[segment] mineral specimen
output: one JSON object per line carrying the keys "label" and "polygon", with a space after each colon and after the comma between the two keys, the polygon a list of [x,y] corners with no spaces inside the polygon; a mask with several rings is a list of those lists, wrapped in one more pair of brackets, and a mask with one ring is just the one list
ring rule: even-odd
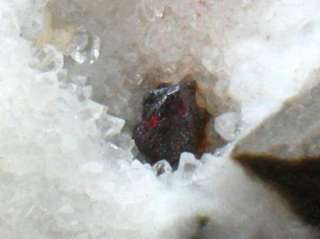
{"label": "mineral specimen", "polygon": [[193,153],[199,157],[204,151],[207,143],[206,132],[206,126],[210,118],[209,113],[203,108],[198,106],[196,100],[197,85],[195,81],[188,80],[177,84],[162,84],[156,89],[151,91],[143,100],[143,109],[142,120],[135,128],[133,132],[133,137],[140,152],[146,156],[148,161],[153,164],[160,160],[165,159],[175,168],[177,167],[180,155],[184,151]]}
{"label": "mineral specimen", "polygon": [[[230,159],[231,148],[261,121],[297,91],[310,83],[308,77],[320,68],[320,0],[277,0],[263,1],[241,0],[122,0],[114,1],[102,0],[16,1],[0,0],[0,49],[1,53],[0,62],[0,238],[7,239],[193,239],[283,239],[319,239],[319,235],[312,237],[310,228],[290,211],[283,199],[266,185],[247,174],[238,163]],[[165,161],[155,163],[153,169],[133,159],[137,151],[132,150],[128,129],[138,122],[141,96],[150,82],[145,75],[150,73],[151,84],[164,79],[175,83],[185,75],[191,73],[201,89],[210,92],[205,99],[212,118],[228,112],[240,113],[241,124],[236,138],[230,137],[233,141],[217,152],[204,154],[198,166],[190,153],[182,153],[178,170],[173,173]],[[302,186],[320,194],[313,181],[308,183],[310,173],[301,174],[290,166],[280,167],[276,173],[283,178],[277,184],[286,186],[289,181],[301,201],[318,210],[318,203],[300,190]],[[288,127],[267,128],[269,133],[282,133],[281,129],[293,134],[290,140],[307,134],[319,117],[314,117],[314,121],[306,121],[307,111],[291,115]],[[90,35],[101,38],[101,54],[94,64],[90,64],[92,47],[85,48],[77,41],[78,29],[82,25]],[[234,135],[234,130],[226,129],[226,117],[216,125],[221,136]],[[33,42],[40,28],[44,28],[40,53],[34,48],[39,45]],[[64,56],[60,46],[67,50],[70,44],[77,46],[73,56]],[[262,136],[254,144],[276,142]],[[300,119],[303,127],[299,129],[292,119]],[[223,107],[227,101],[235,102],[235,107]],[[45,13],[41,10],[47,2],[51,6]],[[83,52],[86,57],[84,64],[78,64],[74,59],[82,61]],[[260,163],[262,169],[268,173],[271,169]],[[319,105],[319,94],[314,94],[315,103]],[[87,92],[89,86],[93,86],[91,98]],[[312,107],[310,112],[320,113]],[[311,108],[303,104],[301,108]]]}

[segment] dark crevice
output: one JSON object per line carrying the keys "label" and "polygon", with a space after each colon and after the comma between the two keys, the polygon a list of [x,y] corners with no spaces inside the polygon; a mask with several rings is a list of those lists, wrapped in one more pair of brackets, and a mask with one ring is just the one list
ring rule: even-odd
{"label": "dark crevice", "polygon": [[297,160],[281,159],[264,156],[242,155],[235,157],[238,161],[252,172],[257,175],[266,182],[270,183],[289,203],[294,212],[305,220],[305,222],[318,227],[320,226],[320,158],[305,158]]}

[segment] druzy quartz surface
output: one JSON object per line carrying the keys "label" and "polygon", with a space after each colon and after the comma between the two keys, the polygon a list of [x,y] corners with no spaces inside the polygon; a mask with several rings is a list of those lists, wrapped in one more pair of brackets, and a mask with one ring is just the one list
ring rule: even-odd
{"label": "druzy quartz surface", "polygon": [[[276,238],[315,239],[310,234],[313,230],[301,219],[292,214],[283,197],[275,193],[262,179],[256,180],[241,165],[230,158],[233,145],[272,113],[276,112],[288,97],[294,96],[303,88],[312,88],[319,78],[320,47],[320,2],[316,0],[272,0],[268,1],[232,0],[125,0],[111,1],[105,0],[14,1],[0,0],[0,16],[3,16],[0,26],[0,86],[0,153],[0,238],[11,239],[106,239],[118,239],[255,238],[272,239]],[[179,168],[173,172],[165,161],[152,167],[137,160],[131,129],[140,119],[141,92],[155,82],[177,82],[191,73],[201,90],[208,92],[203,99],[213,117],[207,125],[227,141],[227,145],[214,151],[209,150],[197,161],[192,153],[181,153]],[[140,120],[146,124],[146,132],[158,130],[165,121],[159,116]],[[147,140],[152,134],[143,133],[139,139],[145,138],[148,147],[164,142],[169,145],[171,135],[160,139]],[[291,174],[294,179],[291,183],[298,186],[310,179],[303,180],[296,174]],[[289,118],[304,122],[302,113]],[[179,131],[187,119],[180,119]],[[157,158],[148,156],[149,163]],[[228,99],[236,104],[229,107]],[[309,189],[311,184],[307,183],[303,189]],[[309,198],[305,194],[301,195],[302,200]],[[257,139],[252,147],[260,145]],[[159,168],[165,172],[158,176]],[[318,94],[312,94],[316,101]],[[316,204],[309,203],[311,209]]]}

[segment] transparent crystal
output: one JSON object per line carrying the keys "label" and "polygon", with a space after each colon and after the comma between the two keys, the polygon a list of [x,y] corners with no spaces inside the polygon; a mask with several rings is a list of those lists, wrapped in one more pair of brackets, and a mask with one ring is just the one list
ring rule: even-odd
{"label": "transparent crystal", "polygon": [[78,51],[81,51],[85,50],[89,43],[89,34],[84,28],[80,28],[78,32],[75,33],[73,39],[74,49]]}
{"label": "transparent crystal", "polygon": [[100,52],[100,48],[101,42],[99,37],[91,34],[84,27],[80,27],[73,37],[69,52],[70,52],[70,56],[73,60],[79,64],[83,64],[87,61],[91,64],[92,64],[99,58]]}
{"label": "transparent crystal", "polygon": [[113,136],[113,141],[116,145],[125,150],[132,150],[135,144],[133,138],[132,140],[132,136],[127,132],[122,132],[124,133],[118,134],[114,137]]}
{"label": "transparent crystal", "polygon": [[195,157],[192,153],[188,153],[186,152],[181,154],[180,159],[178,170],[181,173],[186,177],[192,176],[196,170],[201,164],[201,162],[195,158]]}
{"label": "transparent crystal", "polygon": [[172,172],[172,168],[170,164],[165,160],[161,160],[159,161],[155,164],[153,165],[153,169],[157,176],[169,174]]}
{"label": "transparent crystal", "polygon": [[30,66],[42,72],[59,72],[63,67],[64,63],[63,54],[57,50],[54,46],[48,45],[47,45],[40,49],[37,49],[34,54],[34,57],[30,63]]}
{"label": "transparent crystal", "polygon": [[104,149],[106,157],[107,157],[108,161],[110,161],[115,162],[120,164],[126,161],[127,162],[129,162],[133,157],[132,153],[128,150],[125,150],[116,145],[112,143],[107,142]]}
{"label": "transparent crystal", "polygon": [[123,119],[113,116],[110,115],[106,112],[103,113],[103,114],[96,122],[98,129],[102,132],[103,136],[107,139],[109,139],[114,136],[118,135],[122,130],[125,124],[125,122]]}
{"label": "transparent crystal", "polygon": [[82,103],[85,105],[84,109],[78,112],[78,117],[86,121],[89,120],[95,120],[100,119],[101,115],[104,114],[105,111],[107,111],[107,107],[91,100],[89,100]]}
{"label": "transparent crystal", "polygon": [[82,64],[86,61],[87,57],[86,51],[85,51],[88,46],[89,42],[89,37],[88,33],[85,28],[80,27],[76,33],[74,33],[70,49],[70,55],[73,60],[80,64]]}
{"label": "transparent crystal", "polygon": [[241,118],[239,114],[234,112],[228,112],[219,116],[215,119],[214,126],[216,132],[224,139],[228,141],[231,141],[235,139],[238,134],[239,128],[241,122]]}

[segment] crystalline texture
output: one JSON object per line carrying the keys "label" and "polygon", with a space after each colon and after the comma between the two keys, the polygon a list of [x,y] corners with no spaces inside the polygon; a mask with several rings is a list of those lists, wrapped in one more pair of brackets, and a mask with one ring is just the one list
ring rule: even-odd
{"label": "crystalline texture", "polygon": [[[62,89],[56,72],[63,66],[33,69],[28,68],[32,56],[31,43],[21,36],[34,36],[33,22],[43,21],[40,17],[33,21],[34,13],[48,0],[1,0],[0,5],[0,53],[0,169],[0,239],[113,239],[250,238],[282,238],[303,239],[320,238],[307,235],[308,228],[288,211],[288,207],[263,185],[246,173],[226,155],[217,157],[208,154],[202,167],[197,166],[197,160],[190,155],[182,155],[182,166],[188,157],[193,162],[171,174],[164,180],[156,176],[151,168],[135,161],[129,151],[132,142],[121,132],[105,142],[103,133],[116,126],[111,123],[99,129],[96,124],[104,107],[88,99],[79,101],[78,89],[86,85],[68,81]],[[145,75],[150,73],[160,79],[176,82],[185,74],[178,65],[188,55],[197,62],[204,62],[205,66],[221,80],[228,83],[224,89],[240,103],[244,121],[252,127],[258,117],[263,119],[264,115],[301,87],[309,73],[319,68],[319,0],[252,1],[224,0],[219,1],[205,0],[119,0],[115,1],[87,0],[60,0],[47,2],[57,5],[57,10],[52,15],[52,27],[68,31],[69,27],[82,25],[93,35],[100,36],[104,51],[94,65],[88,64],[90,57],[81,65],[66,57],[66,63],[70,74],[88,76],[88,84],[94,86],[93,97],[110,109],[108,113],[128,119],[135,111],[138,100],[132,100],[130,94],[134,92],[131,87],[146,79]],[[198,215],[209,216],[211,220],[203,235],[195,235]],[[186,185],[180,182],[189,180],[191,175],[193,183]],[[193,62],[189,61],[186,68],[192,71]],[[157,118],[153,117],[152,125],[157,125]],[[145,5],[146,11],[138,10],[141,5]],[[213,85],[208,77],[208,89]]]}
{"label": "crystalline texture", "polygon": [[100,39],[98,36],[94,35],[87,31],[84,27],[81,27],[74,33],[73,37],[69,52],[72,59],[79,64],[83,64],[87,61],[91,64],[92,64],[99,58],[100,52],[100,46],[101,44]]}
{"label": "crystalline texture", "polygon": [[147,156],[147,160],[152,164],[162,159],[166,159],[173,167],[177,167],[180,154],[185,151],[191,152],[199,156],[204,152],[206,141],[206,126],[210,117],[209,113],[203,108],[198,106],[196,100],[196,82],[192,81],[185,81],[174,85],[162,84],[157,89],[150,92],[145,98],[143,102],[143,107],[142,122],[138,124],[134,130],[133,135],[137,146],[142,153]]}
{"label": "crystalline texture", "polygon": [[179,173],[181,173],[183,177],[188,178],[186,179],[191,179],[196,170],[201,164],[201,162],[197,160],[196,159],[193,154],[192,154],[185,152],[186,153],[182,153],[181,156],[179,166]]}
{"label": "crystalline texture", "polygon": [[104,137],[109,138],[119,134],[124,126],[125,122],[123,119],[107,114],[107,112],[105,111],[97,122],[97,126],[100,130],[102,133]]}
{"label": "crystalline texture", "polygon": [[62,69],[64,62],[62,53],[58,51],[55,47],[50,45],[47,45],[42,48],[36,50],[34,56],[33,60],[30,65],[35,68],[42,72],[58,72]]}
{"label": "crystalline texture", "polygon": [[170,164],[165,160],[161,160],[159,161],[153,165],[153,169],[155,172],[157,176],[164,175],[168,174],[172,172],[172,168]]}
{"label": "crystalline texture", "polygon": [[241,121],[240,115],[238,113],[232,112],[228,112],[221,115],[216,118],[214,123],[214,127],[217,133],[224,139],[228,141],[231,141],[235,139],[238,133],[239,128]]}

